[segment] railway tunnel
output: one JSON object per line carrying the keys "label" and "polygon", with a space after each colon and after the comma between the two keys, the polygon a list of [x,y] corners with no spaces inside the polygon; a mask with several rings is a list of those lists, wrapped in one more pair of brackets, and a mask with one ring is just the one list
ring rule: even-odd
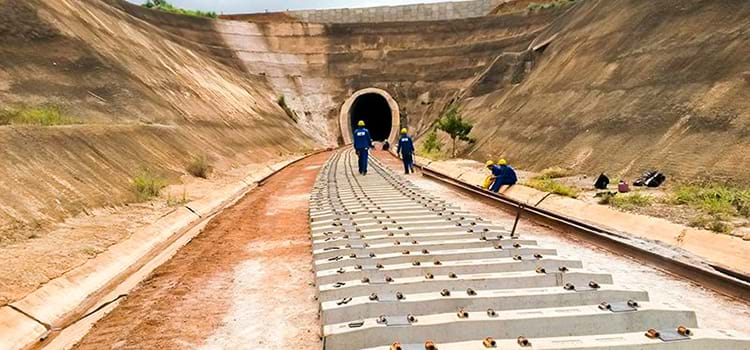
{"label": "railway tunnel", "polygon": [[341,109],[339,122],[342,136],[345,144],[352,143],[352,131],[357,128],[357,122],[361,120],[364,121],[374,141],[383,141],[388,140],[392,143],[398,133],[400,116],[398,103],[387,91],[376,88],[366,88],[353,93],[344,103]]}

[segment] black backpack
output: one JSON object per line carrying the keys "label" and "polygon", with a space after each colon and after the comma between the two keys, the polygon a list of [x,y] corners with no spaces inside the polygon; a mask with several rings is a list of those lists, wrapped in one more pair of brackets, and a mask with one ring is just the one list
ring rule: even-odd
{"label": "black backpack", "polygon": [[601,173],[595,182],[594,187],[601,190],[606,189],[609,183],[610,183],[610,179],[603,173]]}

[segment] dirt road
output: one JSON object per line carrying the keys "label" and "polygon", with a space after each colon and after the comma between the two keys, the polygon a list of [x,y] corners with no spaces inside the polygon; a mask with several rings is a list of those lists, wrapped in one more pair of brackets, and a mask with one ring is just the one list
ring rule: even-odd
{"label": "dirt road", "polygon": [[320,349],[319,325],[311,265],[311,248],[307,216],[309,192],[321,165],[329,154],[319,154],[293,165],[282,171],[210,222],[205,231],[179,252],[127,297],[119,307],[97,324],[91,332],[78,344],[77,349],[283,349]]}

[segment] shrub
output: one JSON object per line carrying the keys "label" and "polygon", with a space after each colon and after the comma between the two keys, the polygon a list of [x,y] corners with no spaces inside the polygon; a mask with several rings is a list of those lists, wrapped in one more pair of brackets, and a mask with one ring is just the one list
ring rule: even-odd
{"label": "shrub", "polygon": [[165,0],[147,0],[147,2],[142,4],[141,6],[166,12],[190,16],[198,17],[217,18],[216,12],[211,11],[189,10],[176,7]]}
{"label": "shrub", "polygon": [[207,179],[211,170],[211,167],[206,156],[201,155],[193,158],[193,160],[187,165],[186,170],[188,173],[196,177]]}
{"label": "shrub", "polygon": [[473,124],[469,121],[464,120],[457,104],[451,104],[447,110],[437,123],[437,129],[444,131],[449,135],[452,141],[452,157],[456,157],[456,144],[457,140],[465,141],[471,144],[475,142],[475,140],[469,136],[470,133],[473,128]]}
{"label": "shrub", "polygon": [[533,178],[524,184],[528,186],[544,192],[547,192],[564,196],[574,198],[578,198],[578,192],[573,188],[560,183],[552,179],[548,178]]}
{"label": "shrub", "polygon": [[22,124],[46,126],[77,124],[80,122],[77,119],[64,113],[60,107],[56,106],[37,106],[39,107],[24,108],[18,109],[0,110],[0,125],[17,124]]}
{"label": "shrub", "polygon": [[160,191],[166,186],[166,182],[167,181],[148,170],[142,170],[139,174],[132,179],[132,189],[138,201],[145,201],[150,199],[159,195]]}
{"label": "shrub", "polygon": [[422,148],[425,153],[431,153],[434,151],[440,151],[443,145],[439,139],[435,130],[434,130],[426,135],[425,139],[422,144]]}

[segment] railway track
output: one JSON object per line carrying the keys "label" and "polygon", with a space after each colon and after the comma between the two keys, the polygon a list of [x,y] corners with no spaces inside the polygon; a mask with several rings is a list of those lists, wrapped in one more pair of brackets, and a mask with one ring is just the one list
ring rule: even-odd
{"label": "railway track", "polygon": [[446,202],[425,194],[400,175],[396,175],[376,160],[371,160],[371,172],[366,177],[355,174],[356,156],[350,149],[334,154],[321,169],[311,194],[310,215],[314,262],[325,349],[525,349],[750,349],[750,337],[729,330],[699,329],[694,312],[674,304],[649,302],[648,292],[616,285],[609,274],[589,271],[582,262],[572,257],[560,256],[553,247],[545,247]]}

